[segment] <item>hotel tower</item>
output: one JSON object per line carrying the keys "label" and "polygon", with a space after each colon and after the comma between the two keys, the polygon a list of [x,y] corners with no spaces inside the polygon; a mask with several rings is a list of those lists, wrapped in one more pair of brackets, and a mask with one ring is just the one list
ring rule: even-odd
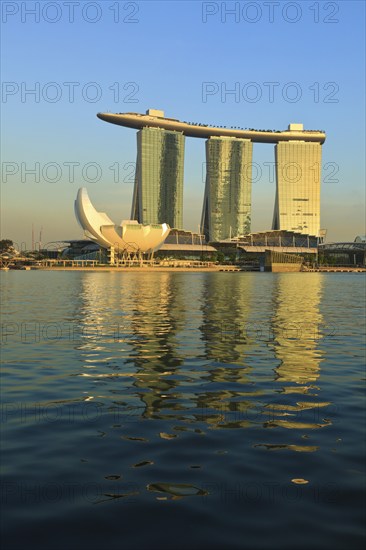
{"label": "hotel tower", "polygon": [[183,229],[183,185],[185,136],[180,132],[156,128],[145,127],[137,132],[137,159],[131,218],[143,224],[155,224],[166,223],[173,228]]}
{"label": "hotel tower", "polygon": [[226,137],[211,137],[206,142],[206,162],[207,168],[201,227],[208,241],[217,241],[250,233],[251,221],[251,195],[252,173],[252,144],[251,140]]}
{"label": "hotel tower", "polygon": [[165,117],[163,111],[149,109],[146,114],[134,113],[98,113],[98,117],[107,122],[138,130],[137,135],[138,152],[131,218],[143,224],[156,224],[165,223],[180,230],[183,226],[183,171],[185,136],[206,139],[206,164],[207,170],[201,224],[201,229],[207,240],[213,242],[247,234],[251,232],[251,209],[252,155],[253,143],[270,143],[275,145],[276,175],[276,193],[272,229],[292,231],[319,237],[320,222],[321,152],[326,136],[322,130],[304,130],[303,124],[292,124],[284,131],[250,129],[234,127],[228,128],[198,123],[187,122]]}
{"label": "hotel tower", "polygon": [[[320,143],[297,140],[280,142],[275,145],[276,179],[276,194],[272,229],[294,231],[305,234],[319,236],[320,226],[320,201],[321,155],[322,147]],[[302,125],[291,124],[289,130],[302,131]]]}

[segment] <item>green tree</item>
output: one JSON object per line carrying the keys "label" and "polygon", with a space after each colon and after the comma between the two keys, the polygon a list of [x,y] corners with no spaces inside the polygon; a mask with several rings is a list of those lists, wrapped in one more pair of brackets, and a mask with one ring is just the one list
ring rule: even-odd
{"label": "green tree", "polygon": [[223,252],[222,251],[218,251],[217,254],[217,262],[218,260],[219,264],[222,264],[225,260],[225,256]]}
{"label": "green tree", "polygon": [[13,241],[9,239],[2,239],[4,240],[0,240],[0,250],[1,252],[5,252],[11,250],[13,247]]}

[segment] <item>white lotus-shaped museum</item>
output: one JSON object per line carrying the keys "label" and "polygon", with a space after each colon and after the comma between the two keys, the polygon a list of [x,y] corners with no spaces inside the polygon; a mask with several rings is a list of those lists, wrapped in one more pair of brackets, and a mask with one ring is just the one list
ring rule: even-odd
{"label": "white lotus-shaped museum", "polygon": [[117,250],[125,252],[139,252],[149,254],[159,249],[170,232],[170,227],[167,223],[145,225],[133,220],[122,221],[121,225],[115,225],[106,213],[98,212],[91,203],[86,188],[79,188],[75,203],[75,214],[78,221],[84,231],[86,236],[103,247],[108,248],[114,247]]}

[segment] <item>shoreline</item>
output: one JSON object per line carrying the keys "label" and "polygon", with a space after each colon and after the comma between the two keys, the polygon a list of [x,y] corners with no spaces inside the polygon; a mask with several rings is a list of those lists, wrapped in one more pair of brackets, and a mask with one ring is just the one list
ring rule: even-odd
{"label": "shoreline", "polygon": [[[72,267],[64,266],[26,266],[20,269],[4,268],[0,268],[1,271],[66,271],[73,272],[77,271],[86,272],[123,272],[127,273],[136,272],[143,272],[147,273],[156,272],[196,272],[200,272],[254,273],[263,273],[259,270],[249,269],[242,269],[236,266],[229,266],[219,265],[215,266],[199,267],[200,266],[185,267],[159,266],[154,267],[148,266],[118,267],[104,266],[86,267],[76,266]],[[271,272],[278,273],[332,273],[366,273],[366,267],[333,267],[335,268],[328,267],[324,268],[312,268],[301,271],[281,270],[277,271],[264,271],[267,273]]]}
{"label": "shoreline", "polygon": [[34,271],[38,270],[45,271],[67,271],[102,272],[216,272],[225,271],[236,272],[241,271],[237,268],[226,269],[226,266],[195,267],[174,267],[168,266],[154,267],[148,266],[142,267],[138,266],[128,267],[110,267],[106,266],[96,267],[68,267],[64,266],[56,267],[40,267],[30,267],[30,270]]}

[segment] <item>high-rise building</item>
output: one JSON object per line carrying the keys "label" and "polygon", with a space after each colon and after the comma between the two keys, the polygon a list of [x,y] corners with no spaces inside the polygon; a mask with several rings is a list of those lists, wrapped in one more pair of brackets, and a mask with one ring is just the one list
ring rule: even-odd
{"label": "high-rise building", "polygon": [[272,230],[288,230],[318,236],[320,229],[320,202],[321,168],[321,152],[322,148],[320,143],[300,141],[290,141],[286,142],[280,142],[275,146],[276,168],[276,195]]}
{"label": "high-rise building", "polygon": [[206,163],[207,167],[206,182],[201,225],[207,240],[216,241],[250,233],[251,223],[251,195],[252,173],[252,142],[248,139],[244,139],[228,137],[211,137],[206,142]]}
{"label": "high-rise building", "polygon": [[274,143],[276,160],[276,195],[272,229],[277,230],[286,230],[320,237],[320,201],[321,149],[327,135],[322,130],[304,130],[302,123],[291,123],[287,130],[281,131],[216,126],[164,117],[164,111],[149,108],[145,113],[97,113],[100,120],[137,130],[138,148],[136,174],[131,218],[143,223],[167,223],[172,227],[182,230],[183,206],[183,169],[185,136],[206,139],[207,173],[201,224],[202,230],[209,241],[218,241],[250,233],[251,217],[252,149],[252,143]]}
{"label": "high-rise building", "polygon": [[171,227],[182,229],[183,225],[183,185],[185,137],[182,132],[165,130],[160,128],[143,127],[137,134],[137,157],[135,181],[131,218],[137,220],[141,223],[154,224],[168,223]]}

